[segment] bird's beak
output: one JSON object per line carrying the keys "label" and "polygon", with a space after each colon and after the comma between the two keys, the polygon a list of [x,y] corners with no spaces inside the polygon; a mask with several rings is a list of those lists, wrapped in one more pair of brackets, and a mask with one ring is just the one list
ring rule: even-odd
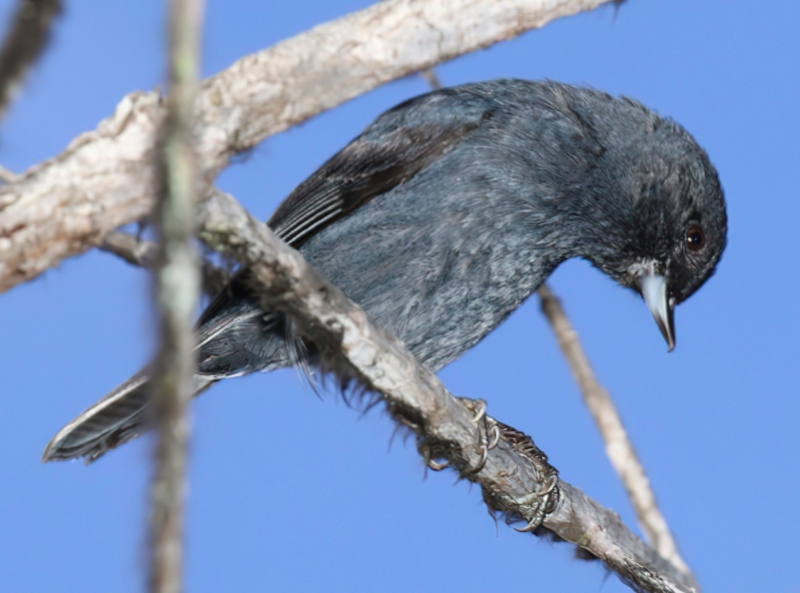
{"label": "bird's beak", "polygon": [[673,308],[669,300],[667,290],[667,281],[665,277],[657,274],[645,274],[639,278],[638,285],[645,302],[654,318],[661,332],[667,343],[670,352],[675,348],[675,336],[673,316]]}

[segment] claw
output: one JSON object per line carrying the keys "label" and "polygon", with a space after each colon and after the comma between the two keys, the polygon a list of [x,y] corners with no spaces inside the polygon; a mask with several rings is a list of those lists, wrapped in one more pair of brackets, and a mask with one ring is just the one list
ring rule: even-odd
{"label": "claw", "polygon": [[531,532],[537,529],[542,523],[544,519],[544,514],[537,510],[533,517],[526,526],[522,528],[518,528],[514,527],[515,531],[522,533]]}
{"label": "claw", "polygon": [[450,464],[449,459],[443,463],[438,462],[433,459],[432,460],[430,446],[424,440],[420,439],[417,444],[418,451],[422,456],[427,467],[434,471],[440,471],[448,467]]}
{"label": "claw", "polygon": [[480,399],[474,400],[466,398],[460,398],[467,409],[473,413],[473,417],[471,421],[476,424],[486,417],[487,404],[486,401]]}
{"label": "claw", "polygon": [[536,530],[543,522],[547,514],[551,513],[554,509],[557,502],[557,488],[558,478],[556,474],[551,474],[546,480],[541,489],[536,492],[530,494],[519,506],[527,506],[533,508],[533,513],[526,526],[522,528],[513,528],[519,532],[530,532]]}
{"label": "claw", "polygon": [[[487,415],[487,405],[486,401],[480,399],[476,400],[465,398],[459,398],[462,403],[473,415],[470,421],[478,426],[478,442],[476,446],[479,450],[480,459],[477,464],[464,470],[465,473],[474,474],[482,470],[484,467],[488,458],[488,451],[496,447],[500,439],[500,432],[494,420]],[[479,426],[482,421],[483,426]],[[486,428],[490,424],[490,428]]]}
{"label": "claw", "polygon": [[[478,442],[474,445],[479,453],[479,460],[475,465],[462,469],[462,474],[475,474],[483,469],[488,459],[489,451],[497,446],[501,438],[501,432],[495,421],[487,415],[487,403],[483,400],[476,400],[465,398],[458,398],[472,415],[470,421],[478,426]],[[427,467],[435,471],[441,471],[449,466],[451,462],[440,463],[431,458],[430,448],[420,440],[418,448],[425,461]],[[482,421],[483,426],[479,426]]]}
{"label": "claw", "polygon": [[488,447],[482,443],[480,445],[480,453],[481,457],[477,465],[466,470],[467,473],[474,474],[482,470],[488,458]]}
{"label": "claw", "polygon": [[440,463],[434,460],[429,458],[426,462],[427,467],[434,471],[441,471],[449,467],[450,463],[449,461],[443,462],[445,463]]}
{"label": "claw", "polygon": [[490,450],[493,449],[498,445],[501,438],[501,434],[499,428],[497,424],[493,423],[489,431],[491,435],[489,442],[486,447]]}

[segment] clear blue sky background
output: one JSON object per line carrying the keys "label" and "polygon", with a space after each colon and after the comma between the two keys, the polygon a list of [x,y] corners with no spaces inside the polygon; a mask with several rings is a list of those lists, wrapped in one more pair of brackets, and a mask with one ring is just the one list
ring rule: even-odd
{"label": "clear blue sky background", "polygon": [[[602,381],[614,396],[681,547],[707,591],[800,591],[797,561],[798,504],[798,271],[800,80],[798,74],[800,5],[796,2],[698,2],[694,0],[632,0],[617,12],[610,8],[573,17],[438,68],[445,85],[500,77],[551,78],[632,96],[684,124],[707,149],[719,170],[727,194],[730,222],[729,245],[716,276],[677,312],[678,346],[670,355],[643,303],[582,262],[569,262],[556,271],[551,283],[562,297]],[[232,591],[625,591],[599,564],[575,561],[569,545],[548,543],[491,522],[477,490],[446,472],[427,476],[412,442],[390,441],[393,425],[378,409],[363,417],[329,393],[321,402],[288,371],[228,381],[213,388],[194,404],[187,549],[187,590],[193,593]],[[143,590],[145,505],[152,440],[139,439],[86,468],[80,463],[40,464],[39,455],[54,431],[149,359],[153,342],[148,276],[109,255],[92,251],[0,297],[0,592],[132,592]],[[77,133],[94,128],[130,90],[151,89],[163,80],[163,1],[70,1],[48,52],[0,130],[0,164],[18,171],[60,152]],[[604,454],[602,444],[533,298],[490,337],[440,374],[454,394],[488,399],[491,414],[533,435],[565,478],[636,525],[628,501]],[[387,107],[428,89],[423,79],[412,77],[392,83],[261,144],[247,160],[226,170],[218,182],[264,220],[287,193]],[[322,22],[366,6],[367,0],[295,0],[284,3],[211,0],[207,10],[204,73],[209,76],[241,57]],[[0,17],[7,19],[11,0],[1,0]]]}

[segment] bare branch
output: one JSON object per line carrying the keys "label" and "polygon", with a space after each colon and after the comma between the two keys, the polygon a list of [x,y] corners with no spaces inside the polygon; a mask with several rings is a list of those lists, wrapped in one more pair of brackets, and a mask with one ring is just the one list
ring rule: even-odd
{"label": "bare branch", "polygon": [[680,555],[677,546],[666,521],[659,509],[647,476],[623,425],[618,412],[610,396],[597,380],[579,341],[577,333],[572,327],[558,299],[545,285],[539,289],[542,310],[548,319],[557,338],[561,349],[583,394],[584,401],[595,421],[605,444],[606,452],[626,490],[636,513],[640,525],[647,539],[660,555],[667,560],[691,580],[695,580],[689,568]]}
{"label": "bare branch", "polygon": [[[97,247],[101,250],[115,255],[132,265],[148,269],[155,267],[157,256],[157,246],[153,243],[123,232],[113,231],[106,235],[103,242]],[[202,283],[202,291],[209,297],[215,297],[231,279],[228,271],[212,264],[204,259],[201,263]]]}
{"label": "bare branch", "polygon": [[[206,181],[210,181],[234,153],[250,148],[267,137],[389,81],[542,26],[555,19],[604,4],[607,0],[389,0],[320,26],[234,63],[230,68],[204,81],[196,110],[199,161]],[[77,137],[61,155],[27,170],[18,182],[0,188],[0,292],[33,278],[62,260],[95,246],[107,232],[144,217],[153,209],[153,173],[151,167],[155,134],[164,113],[163,101],[155,92],[130,94],[119,103],[115,113],[92,131]]]}
{"label": "bare branch", "polygon": [[[250,268],[257,282],[265,309],[280,309],[292,316],[300,332],[319,346],[326,364],[341,380],[356,379],[367,389],[381,394],[392,416],[417,434],[421,451],[427,460],[446,459],[463,477],[480,484],[489,508],[506,513],[512,519],[523,518],[534,526],[543,519],[542,526],[601,560],[635,588],[647,591],[698,591],[695,581],[682,573],[631,533],[614,512],[607,510],[570,485],[556,479],[557,475],[527,436],[486,416],[479,422],[479,402],[456,399],[447,392],[435,375],[417,362],[400,341],[372,323],[364,312],[306,263],[301,255],[281,242],[267,226],[254,219],[228,195],[217,191],[199,207],[199,237],[211,247],[238,259]],[[499,431],[499,444],[491,449],[488,436],[495,426]]]}
{"label": "bare branch", "polygon": [[98,247],[101,250],[116,255],[132,265],[149,269],[155,268],[158,255],[158,246],[154,243],[140,239],[132,235],[123,232],[113,231],[106,235],[103,241]]}
{"label": "bare branch", "polygon": [[19,180],[20,176],[12,171],[0,165],[0,182],[5,183],[13,183]]}
{"label": "bare branch", "polygon": [[151,494],[149,590],[153,593],[178,593],[182,592],[183,524],[183,507],[185,491],[187,447],[189,433],[188,404],[193,397],[195,372],[193,321],[199,294],[199,278],[197,260],[193,247],[196,196],[199,188],[199,171],[193,143],[193,115],[198,83],[202,0],[173,0],[170,4],[169,57],[170,89],[160,146],[161,152],[160,168],[161,194],[156,210],[160,239],[155,270],[157,303],[160,314],[161,342],[154,366],[153,389],[153,408],[158,437],[155,454],[155,466]]}
{"label": "bare branch", "polygon": [[20,89],[28,71],[48,43],[52,21],[61,13],[61,0],[19,0],[14,16],[0,50],[0,117],[2,117],[13,99]]}

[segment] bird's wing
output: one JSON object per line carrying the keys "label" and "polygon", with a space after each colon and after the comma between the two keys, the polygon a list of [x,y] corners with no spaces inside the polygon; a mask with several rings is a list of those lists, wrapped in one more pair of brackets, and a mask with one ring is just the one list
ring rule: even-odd
{"label": "bird's wing", "polygon": [[373,198],[390,190],[405,181],[455,147],[464,136],[479,125],[481,118],[473,111],[460,118],[451,116],[440,122],[421,121],[411,126],[402,113],[409,108],[403,105],[389,112],[328,161],[295,189],[279,207],[267,224],[286,242],[296,248],[329,224],[353,211]]}
{"label": "bird's wing", "polygon": [[[386,112],[353,141],[325,163],[290,194],[278,208],[267,223],[281,239],[296,248],[326,227],[370,200],[402,183],[451,150],[471,131],[490,115],[490,105],[462,102],[453,109],[429,110],[424,103],[431,102],[447,103],[458,93],[453,89],[444,90],[412,99]],[[249,294],[247,270],[242,270],[232,281],[209,305],[197,323],[201,328],[223,311],[232,300]]]}

